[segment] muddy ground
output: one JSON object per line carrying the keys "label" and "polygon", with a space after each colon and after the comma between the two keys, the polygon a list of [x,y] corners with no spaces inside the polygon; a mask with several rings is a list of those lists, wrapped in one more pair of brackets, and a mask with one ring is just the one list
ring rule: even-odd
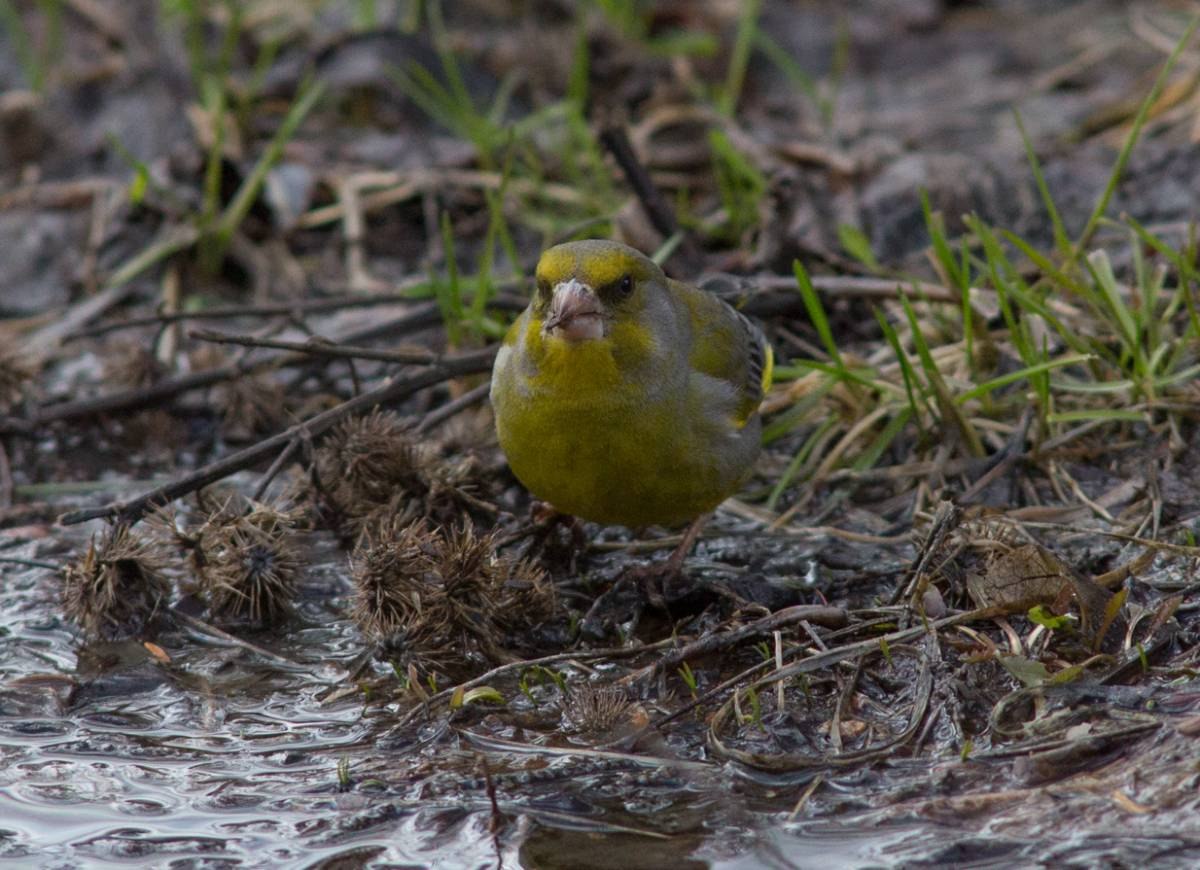
{"label": "muddy ground", "polygon": [[[1196,560],[1198,432],[1195,376],[1166,378],[1136,403],[1082,362],[1061,369],[1100,404],[1043,406],[1031,374],[973,405],[965,392],[1024,364],[988,270],[968,282],[983,351],[962,340],[960,295],[930,225],[981,257],[976,219],[1025,243],[1014,270],[1034,288],[1068,252],[1035,181],[1039,167],[1069,239],[1079,239],[1121,162],[1105,217],[1086,231],[1086,251],[1104,251],[1125,299],[1141,305],[1148,270],[1180,290],[1161,323],[1182,325],[1163,351],[1186,376],[1199,338],[1189,322],[1197,193],[1197,47],[1187,45],[1153,92],[1195,9],[1185,2],[720,2],[192,3],[0,2],[0,856],[34,867],[122,862],[153,866],[1193,866],[1200,859]],[[665,256],[666,271],[724,293],[764,327],[781,361],[780,379],[764,405],[767,444],[752,481],[716,513],[675,582],[647,592],[633,569],[663,560],[678,533],[549,522],[503,464],[485,397],[492,347],[525,299],[537,253],[557,240],[609,236]],[[916,356],[924,332],[952,397],[907,417],[886,411],[871,385],[828,381],[835,356],[883,370],[890,343],[877,312]],[[1110,336],[1066,293],[1046,303],[1100,349]],[[832,352],[795,285],[794,261],[810,273],[839,351]]]}

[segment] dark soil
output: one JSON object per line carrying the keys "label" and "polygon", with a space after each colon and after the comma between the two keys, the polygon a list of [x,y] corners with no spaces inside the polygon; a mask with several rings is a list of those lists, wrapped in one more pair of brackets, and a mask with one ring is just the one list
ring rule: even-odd
{"label": "dark soil", "polygon": [[[503,465],[485,399],[491,344],[527,297],[526,279],[544,246],[578,235],[615,236],[650,252],[682,226],[667,272],[731,293],[764,327],[784,364],[813,357],[822,342],[790,280],[797,259],[815,276],[841,353],[864,361],[888,345],[873,312],[902,321],[898,284],[944,290],[920,193],[955,238],[973,214],[1049,253],[1057,242],[1014,115],[1016,109],[1069,235],[1077,238],[1103,191],[1137,111],[1194,10],[1177,2],[763,2],[759,25],[792,66],[758,44],[730,116],[717,111],[737,33],[739,3],[657,2],[625,28],[594,4],[542,0],[445,3],[445,41],[404,3],[222,4],[111,2],[0,3],[0,304],[0,857],[49,868],[112,861],[171,866],[1194,866],[1200,858],[1195,740],[1200,731],[1196,392],[1189,381],[1160,422],[1042,432],[1020,413],[989,428],[977,456],[954,429],[906,430],[866,467],[825,455],[818,424],[788,425],[805,400],[802,371],[767,399],[768,443],[753,481],[715,516],[675,581],[648,590],[634,570],[665,557],[676,538],[547,519]],[[1197,212],[1196,48],[1190,46],[1169,78],[1108,205],[1184,249]],[[323,91],[222,241],[214,221],[249,188],[276,132],[315,82]],[[739,220],[712,154],[718,129],[749,165],[750,211]],[[1091,239],[1128,283],[1143,254],[1126,227],[1109,221]],[[492,293],[478,319],[456,318],[446,288],[460,277],[467,292]],[[570,103],[579,46],[588,47],[587,100]],[[860,230],[880,268],[853,257],[844,228]],[[860,413],[847,393],[829,391],[830,419]],[[788,468],[816,437],[817,454],[794,479]],[[678,34],[706,40],[710,53],[683,52]],[[459,94],[457,108],[430,111],[435,94]],[[212,333],[289,345],[219,344]],[[632,144],[632,163],[610,147],[614,133]],[[225,95],[219,124],[204,81]],[[936,324],[944,311],[927,298],[919,315]],[[1020,368],[1003,347],[996,372]]]}

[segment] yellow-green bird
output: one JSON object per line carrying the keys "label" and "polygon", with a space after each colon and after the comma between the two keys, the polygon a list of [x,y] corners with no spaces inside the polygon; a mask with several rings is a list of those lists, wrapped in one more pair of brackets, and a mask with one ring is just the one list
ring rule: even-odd
{"label": "yellow-green bird", "polygon": [[759,329],[716,296],[668,277],[651,259],[623,244],[603,239],[562,244],[545,251],[537,264],[535,296],[507,333],[494,365],[491,391],[499,442],[515,475],[534,495],[562,512],[600,523],[634,527],[683,524],[709,512],[738,489],[749,475],[760,449],[759,405],[771,380],[773,352]]}

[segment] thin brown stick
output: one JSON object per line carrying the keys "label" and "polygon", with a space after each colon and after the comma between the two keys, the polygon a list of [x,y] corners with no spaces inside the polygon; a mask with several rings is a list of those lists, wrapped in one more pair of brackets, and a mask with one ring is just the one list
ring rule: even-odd
{"label": "thin brown stick", "polygon": [[267,488],[283,467],[296,451],[302,442],[303,438],[293,438],[281,452],[261,478],[252,495],[252,501],[261,501]]}
{"label": "thin brown stick", "polygon": [[419,390],[457,376],[490,371],[496,348],[491,348],[443,360],[418,373],[402,379],[392,379],[378,387],[222,459],[128,501],[116,501],[104,506],[70,512],[59,519],[60,524],[69,525],[99,518],[108,518],[133,524],[149,511],[211,484],[261,461],[294,439],[319,435],[350,415],[399,400]]}
{"label": "thin brown stick", "polygon": [[796,605],[776,612],[753,622],[728,631],[708,634],[669,652],[653,664],[622,678],[621,682],[628,683],[644,678],[650,678],[689,659],[719,651],[736,645],[749,638],[762,634],[768,634],[782,627],[805,620],[828,628],[841,628],[847,624],[848,618],[846,611],[840,608],[816,605]]}
{"label": "thin brown stick", "polygon": [[196,631],[219,639],[229,644],[239,647],[284,667],[290,670],[301,671],[307,671],[306,667],[297,662],[244,640],[204,621],[178,610],[171,610],[171,616]]}
{"label": "thin brown stick", "polygon": [[106,288],[93,296],[73,305],[47,325],[42,327],[24,339],[22,345],[22,353],[39,356],[50,351],[68,336],[110,308],[117,305],[133,292],[134,284],[121,284]]}
{"label": "thin brown stick", "polygon": [[460,684],[438,692],[411,709],[397,722],[395,728],[401,728],[417,717],[422,712],[427,712],[432,705],[448,700],[457,692],[469,690],[506,674],[528,668],[563,662],[599,659],[603,660],[632,657],[661,649],[676,643],[676,638],[666,638],[657,642],[640,646],[625,646],[583,651],[578,650],[503,664]]}
{"label": "thin brown stick", "polygon": [[292,351],[313,356],[330,358],[365,359],[404,364],[432,364],[438,361],[439,355],[423,348],[405,351],[394,351],[350,345],[338,344],[315,338],[307,341],[295,341],[259,338],[254,336],[226,334],[202,329],[192,329],[188,334],[191,338],[212,343]]}
{"label": "thin brown stick", "polygon": [[141,410],[159,405],[183,393],[212,386],[247,374],[268,363],[250,364],[239,362],[165,379],[147,387],[133,389],[85,399],[63,402],[39,408],[28,418],[0,417],[0,434],[37,435],[49,424],[70,420]]}
{"label": "thin brown stick", "polygon": [[[124,329],[165,324],[189,320],[217,320],[256,317],[281,316],[293,316],[415,302],[411,291],[431,283],[429,278],[416,276],[394,283],[392,292],[373,294],[347,294],[295,301],[245,306],[222,306],[193,311],[160,312],[156,314],[111,321],[73,332],[63,340],[68,341],[97,336]],[[520,310],[527,302],[504,292],[489,300],[489,304],[499,308]],[[516,289],[520,282],[518,278],[497,280],[496,287],[508,291]]]}
{"label": "thin brown stick", "polygon": [[12,506],[15,487],[10,464],[4,443],[0,440],[0,508],[7,508]]}
{"label": "thin brown stick", "polygon": [[[265,368],[304,365],[311,363],[311,355],[301,353],[287,356],[274,356],[251,363],[240,362],[166,379],[148,387],[128,390],[92,398],[49,405],[38,409],[28,418],[0,417],[0,435],[12,434],[30,437],[40,435],[49,424],[84,418],[141,410],[160,405],[186,392],[209,387]],[[370,340],[382,335],[397,336],[436,326],[442,322],[441,312],[433,301],[417,306],[399,317],[391,318],[350,331],[339,340],[350,342]]]}
{"label": "thin brown stick", "polygon": [[645,726],[640,733],[645,733],[658,728],[686,714],[692,710],[707,703],[729,689],[734,687],[759,672],[767,669],[774,665],[773,661],[763,660],[717,685],[678,708],[662,716]]}
{"label": "thin brown stick", "polygon": [[[666,239],[681,231],[675,214],[653,182],[647,170],[637,156],[623,126],[616,124],[607,124],[599,132],[599,140],[609,151],[620,167],[652,225]],[[680,247],[682,258],[691,269],[695,267],[702,261],[693,239],[685,232]]]}
{"label": "thin brown stick", "polygon": [[488,396],[491,386],[490,381],[479,385],[453,400],[442,405],[426,414],[413,430],[417,434],[423,433],[467,408],[480,402]]}
{"label": "thin brown stick", "polygon": [[[875,299],[899,299],[902,295],[911,297],[915,292],[931,302],[958,304],[962,301],[960,294],[942,285],[911,279],[897,278],[893,279],[865,277],[820,275],[811,277],[811,283],[818,292],[832,296]],[[790,276],[766,275],[748,279],[752,286],[762,292],[783,291],[795,295],[796,285],[795,278]],[[972,297],[987,292],[976,288],[970,288]]]}
{"label": "thin brown stick", "polygon": [[216,320],[249,317],[284,316],[328,312],[384,305],[410,303],[414,301],[411,294],[404,292],[403,288],[415,288],[428,283],[426,278],[413,278],[396,285],[401,289],[391,293],[370,295],[359,294],[249,306],[223,306],[191,311],[160,312],[156,314],[110,321],[73,332],[63,340],[72,341],[88,337],[94,337],[125,329],[166,324],[189,320]]}

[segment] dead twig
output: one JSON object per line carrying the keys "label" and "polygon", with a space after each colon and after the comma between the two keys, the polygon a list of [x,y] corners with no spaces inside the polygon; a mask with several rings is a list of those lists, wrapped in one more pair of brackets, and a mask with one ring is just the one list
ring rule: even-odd
{"label": "dead twig", "polygon": [[304,437],[300,436],[292,439],[273,462],[256,487],[251,497],[253,501],[261,501],[267,488],[298,448],[304,441]]}
{"label": "dead twig", "polygon": [[[28,418],[0,416],[0,435],[9,434],[31,437],[41,434],[47,425],[72,420],[142,410],[160,405],[186,392],[205,388],[268,368],[306,365],[311,362],[311,354],[294,353],[289,356],[274,356],[253,362],[240,362],[166,379],[148,387],[141,387],[92,398],[59,403],[39,408]],[[401,316],[384,320],[351,331],[338,340],[350,342],[368,340],[384,335],[395,337],[435,326],[443,321],[436,303],[430,302],[415,307]]]}
{"label": "dead twig", "polygon": [[699,771],[712,770],[714,765],[708,762],[619,752],[594,747],[578,746],[555,746],[514,741],[474,732],[459,728],[456,732],[473,744],[488,750],[536,755],[552,758],[566,758],[577,757],[595,759],[610,762],[621,762],[640,767],[676,769]]}
{"label": "dead twig", "polygon": [[15,487],[11,471],[10,463],[4,443],[0,440],[0,509],[12,507]]}
{"label": "dead twig", "polygon": [[730,648],[749,638],[762,634],[768,634],[780,628],[804,620],[831,628],[843,628],[848,622],[847,612],[840,608],[815,605],[798,605],[787,608],[735,629],[705,635],[663,656],[653,664],[624,677],[621,682],[629,683],[646,678],[651,678],[666,670],[677,666],[686,660]]}
{"label": "dead twig", "polygon": [[479,385],[453,400],[442,405],[426,414],[413,430],[420,435],[462,411],[482,401],[488,397],[491,385],[490,381]]}
{"label": "dead twig", "polygon": [[378,405],[385,406],[425,388],[457,376],[490,371],[496,348],[487,348],[480,351],[445,359],[414,375],[390,380],[378,387],[246,448],[131,500],[114,502],[104,506],[71,512],[61,517],[59,522],[68,525],[99,518],[119,519],[134,524],[150,511],[253,465],[285,446],[294,439],[318,435],[345,418]]}
{"label": "dead twig", "polygon": [[[920,668],[913,690],[912,707],[906,727],[890,739],[865,749],[842,753],[819,755],[811,755],[796,753],[769,754],[735,749],[725,744],[718,735],[734,711],[737,693],[718,710],[710,720],[707,741],[713,754],[759,769],[780,772],[825,767],[849,767],[869,762],[889,755],[913,738],[926,714],[933,687],[932,671],[930,661],[932,655],[927,649],[914,653],[919,656]],[[815,662],[827,659],[831,654],[819,654],[768,674],[748,687],[757,691],[798,671],[807,671],[819,669]],[[834,651],[840,653],[851,648],[861,647],[859,654],[880,653],[880,641],[876,639],[846,646]],[[905,650],[892,644],[889,654],[894,656]],[[855,654],[837,657],[840,662]],[[862,648],[863,643],[871,644],[872,648]],[[826,660],[823,667],[836,662]]]}
{"label": "dead twig", "polygon": [[227,644],[239,647],[253,653],[290,671],[308,673],[308,668],[304,665],[242,639],[204,621],[178,610],[172,610],[171,616],[196,631],[208,636],[216,638]]}
{"label": "dead twig", "polygon": [[428,283],[428,278],[413,278],[395,285],[395,292],[370,295],[356,294],[269,304],[241,306],[221,306],[192,311],[160,312],[156,314],[111,321],[76,331],[65,337],[64,342],[90,337],[95,337],[116,331],[146,326],[160,325],[189,320],[216,320],[248,317],[289,316],[312,313],[324,313],[349,309],[408,303],[413,302],[411,291]]}
{"label": "dead twig", "polygon": [[42,433],[45,427],[53,423],[112,414],[142,410],[160,405],[183,393],[208,387],[249,374],[271,363],[262,361],[252,364],[242,361],[166,379],[152,385],[85,399],[57,403],[37,409],[29,418],[0,417],[0,434],[11,434],[31,437]]}
{"label": "dead twig", "polygon": [[[655,229],[665,238],[670,238],[681,230],[673,211],[654,184],[648,172],[637,156],[623,127],[615,124],[607,124],[599,131],[599,139],[617,162]],[[690,269],[695,269],[701,261],[700,253],[691,237],[685,231],[680,247],[681,258]]]}
{"label": "dead twig", "polygon": [[338,344],[316,337],[306,341],[294,341],[258,338],[253,336],[225,334],[201,329],[189,330],[188,337],[207,342],[257,348],[284,350],[320,357],[350,359],[364,359],[403,364],[436,364],[440,358],[439,354],[425,349],[399,350],[389,350]]}
{"label": "dead twig", "polygon": [[415,719],[420,713],[429,711],[433,705],[449,700],[456,692],[464,692],[515,671],[564,662],[629,658],[665,648],[677,642],[676,638],[666,638],[657,642],[641,646],[623,646],[584,651],[573,651],[502,664],[472,679],[434,694],[408,711],[396,724],[395,728],[402,728]]}

